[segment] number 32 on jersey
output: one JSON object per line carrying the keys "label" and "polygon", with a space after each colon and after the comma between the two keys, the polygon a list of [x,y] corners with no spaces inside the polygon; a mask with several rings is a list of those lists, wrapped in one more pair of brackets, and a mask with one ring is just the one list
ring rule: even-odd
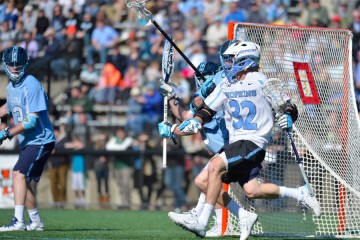
{"label": "number 32 on jersey", "polygon": [[[232,111],[232,114],[233,118],[238,119],[238,121],[234,120],[232,124],[235,129],[239,129],[242,128],[245,130],[256,130],[257,128],[257,124],[253,122],[252,122],[255,117],[257,112],[256,107],[254,103],[248,100],[240,102],[234,100],[230,100],[229,104]],[[243,112],[247,112],[246,114]]]}

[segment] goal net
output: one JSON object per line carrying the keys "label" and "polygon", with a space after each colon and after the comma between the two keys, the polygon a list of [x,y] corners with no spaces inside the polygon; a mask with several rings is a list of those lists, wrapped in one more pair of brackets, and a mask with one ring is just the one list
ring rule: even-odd
{"label": "goal net", "polygon": [[[255,42],[261,46],[261,54],[260,69],[270,78],[280,78],[284,83],[287,93],[297,105],[299,110],[299,117],[292,132],[295,143],[304,165],[305,171],[320,203],[322,212],[320,217],[313,216],[312,211],[293,199],[253,200],[247,198],[237,184],[231,184],[228,190],[231,196],[248,209],[256,212],[259,216],[259,220],[253,228],[252,234],[265,236],[322,237],[360,237],[360,143],[359,120],[355,100],[352,73],[352,36],[351,31],[317,28],[241,23],[229,23],[229,39],[238,39]],[[268,148],[262,171],[258,179],[261,182],[269,182],[290,187],[297,187],[305,184],[290,144],[281,128],[275,126],[273,130],[273,139]],[[225,211],[227,221],[223,221],[223,232],[234,234],[239,232],[238,225],[236,217]]]}

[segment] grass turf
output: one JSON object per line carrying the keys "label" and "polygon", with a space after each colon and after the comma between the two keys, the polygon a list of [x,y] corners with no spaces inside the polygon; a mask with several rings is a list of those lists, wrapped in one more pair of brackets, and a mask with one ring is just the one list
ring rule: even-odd
{"label": "grass turf", "polygon": [[[41,209],[41,215],[46,227],[45,232],[4,232],[0,233],[0,239],[69,239],[155,239],[199,239],[195,235],[180,228],[170,221],[167,216],[167,212],[157,211],[127,211],[105,210],[69,210],[47,209]],[[0,209],[0,225],[8,224],[13,215],[13,209]],[[284,238],[274,238],[250,237],[249,239],[257,240],[270,239],[286,239]],[[238,237],[227,238],[220,239],[238,239]]]}

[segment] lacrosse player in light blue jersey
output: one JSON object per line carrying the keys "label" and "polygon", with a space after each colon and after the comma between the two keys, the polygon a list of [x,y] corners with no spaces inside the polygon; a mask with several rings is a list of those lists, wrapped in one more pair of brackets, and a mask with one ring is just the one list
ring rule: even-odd
{"label": "lacrosse player in light blue jersey", "polygon": [[[224,70],[228,68],[227,62],[232,59],[224,57],[223,53],[233,41],[226,41],[220,48],[219,52],[221,64],[220,72],[218,65],[212,62],[203,62],[197,67],[200,73],[205,77],[206,81],[204,83],[201,77],[195,74],[195,80],[197,91],[194,95],[190,105],[190,110],[186,110],[178,105],[177,102],[176,89],[169,85],[162,82],[160,89],[164,96],[168,96],[169,102],[173,113],[179,121],[183,121],[186,119],[191,118],[198,108],[200,108],[206,98],[222,80],[224,75]],[[200,132],[204,143],[208,149],[212,154],[216,154],[223,146],[228,144],[228,131],[225,124],[223,111],[219,111],[212,119],[209,123],[205,124]],[[172,221],[177,224],[181,218],[193,215],[200,215],[205,202],[205,194],[201,193],[196,206],[188,212],[180,213],[170,212],[169,216]],[[206,237],[218,237],[222,235],[222,207],[218,204],[215,211],[216,217],[211,229],[206,232]],[[163,137],[171,138],[171,123],[165,123],[163,122],[158,125],[160,134]],[[195,185],[199,184],[205,180],[200,177],[204,175],[199,174],[195,179]]]}
{"label": "lacrosse player in light blue jersey", "polygon": [[[33,76],[26,73],[26,68],[28,64],[28,56],[26,50],[20,47],[14,46],[4,51],[2,60],[5,67],[5,71],[10,81],[7,86],[7,100],[5,104],[0,107],[0,118],[7,115],[14,118],[14,127],[10,128],[8,127],[0,131],[0,143],[17,135],[20,146],[20,151],[18,160],[13,169],[12,177],[14,189],[15,212],[10,224],[0,227],[0,232],[11,231],[40,231],[44,230],[44,225],[40,218],[37,208],[36,201],[36,184],[40,179],[44,166],[54,147],[55,139],[52,125],[48,116],[48,98],[40,82]],[[26,225],[24,221],[23,213],[25,206],[29,214],[30,222]]]}

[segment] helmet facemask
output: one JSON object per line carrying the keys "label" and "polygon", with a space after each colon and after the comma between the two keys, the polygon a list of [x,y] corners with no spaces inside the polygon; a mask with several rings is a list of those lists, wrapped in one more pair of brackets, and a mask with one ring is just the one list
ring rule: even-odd
{"label": "helmet facemask", "polygon": [[28,62],[4,62],[5,66],[5,71],[11,82],[12,82],[15,84],[16,84],[21,80],[25,73],[25,70],[27,66]]}

